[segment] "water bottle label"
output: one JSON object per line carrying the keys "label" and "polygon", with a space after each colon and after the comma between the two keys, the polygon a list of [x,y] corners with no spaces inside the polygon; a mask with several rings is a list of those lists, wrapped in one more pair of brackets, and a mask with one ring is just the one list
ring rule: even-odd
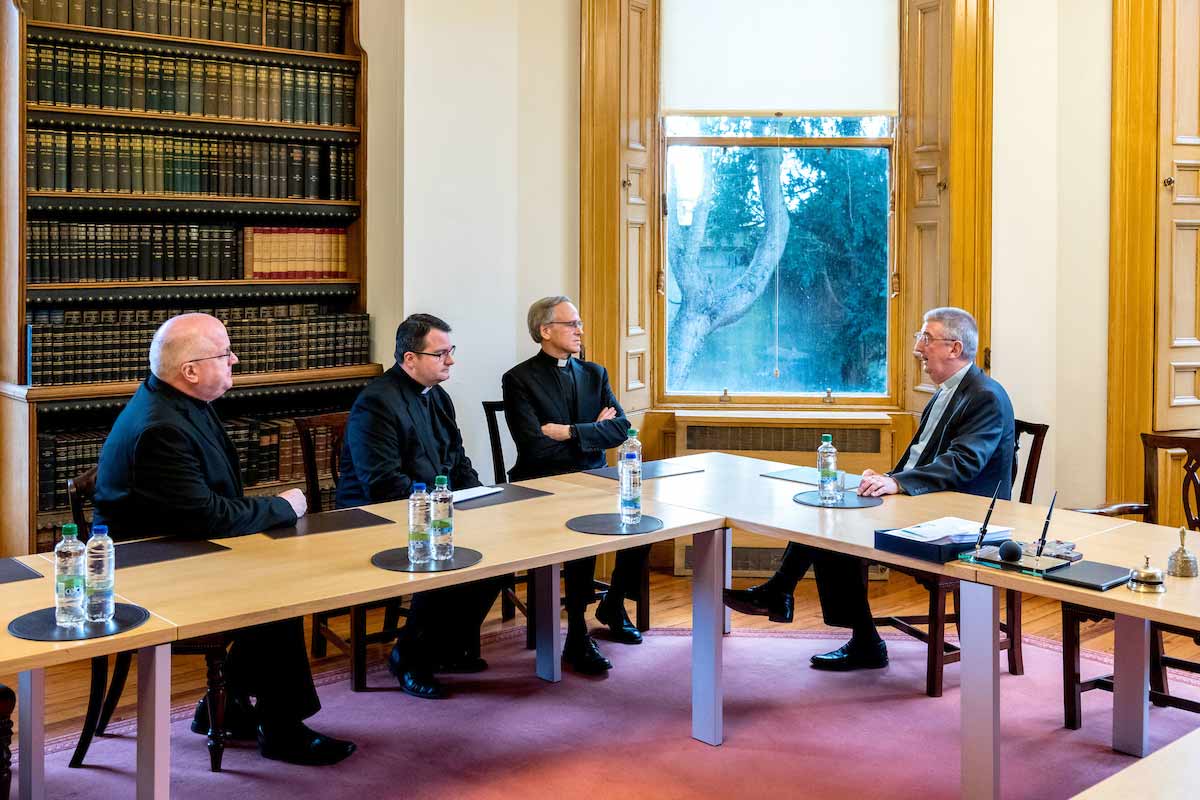
{"label": "water bottle label", "polygon": [[428,531],[410,531],[408,537],[409,541],[426,542],[430,540],[430,535]]}
{"label": "water bottle label", "polygon": [[87,585],[86,589],[86,593],[88,597],[112,595],[113,591],[113,581],[111,580],[101,581],[94,580]]}
{"label": "water bottle label", "polygon": [[60,596],[70,598],[83,597],[85,589],[85,582],[83,576],[61,575],[56,578],[57,591]]}

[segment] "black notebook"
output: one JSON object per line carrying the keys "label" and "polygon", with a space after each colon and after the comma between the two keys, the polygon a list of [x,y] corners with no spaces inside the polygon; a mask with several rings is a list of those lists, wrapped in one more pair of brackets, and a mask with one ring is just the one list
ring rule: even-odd
{"label": "black notebook", "polygon": [[1124,567],[1120,567],[1100,562],[1081,560],[1042,576],[1044,580],[1064,583],[1102,591],[1106,591],[1116,586],[1127,582],[1131,574],[1131,569]]}

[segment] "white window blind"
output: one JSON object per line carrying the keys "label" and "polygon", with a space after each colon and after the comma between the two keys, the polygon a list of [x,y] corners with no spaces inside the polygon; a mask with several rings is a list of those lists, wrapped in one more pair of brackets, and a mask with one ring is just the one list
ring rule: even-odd
{"label": "white window blind", "polygon": [[704,112],[742,113],[781,112],[791,115],[862,114],[897,114],[899,57],[898,0],[663,0],[661,66],[662,72],[661,99],[663,115]]}

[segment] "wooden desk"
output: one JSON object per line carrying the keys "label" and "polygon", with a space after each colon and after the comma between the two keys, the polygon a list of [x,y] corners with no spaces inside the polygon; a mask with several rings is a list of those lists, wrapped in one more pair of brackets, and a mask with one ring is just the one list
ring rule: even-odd
{"label": "wooden desk", "polygon": [[1200,729],[1190,733],[1165,746],[1151,755],[1130,765],[1110,777],[1075,796],[1074,800],[1128,800],[1133,797],[1139,800],[1176,800],[1197,795],[1197,782],[1196,772],[1200,764]]}

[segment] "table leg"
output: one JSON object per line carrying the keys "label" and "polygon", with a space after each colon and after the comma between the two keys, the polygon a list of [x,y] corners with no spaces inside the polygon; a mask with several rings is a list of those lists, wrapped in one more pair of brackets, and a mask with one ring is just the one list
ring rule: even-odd
{"label": "table leg", "polygon": [[21,800],[44,800],[46,796],[45,785],[45,669],[38,668],[20,672],[18,678],[19,764],[18,795]]}
{"label": "table leg", "polygon": [[531,580],[535,582],[536,664],[536,674],[545,681],[556,682],[561,681],[561,664],[560,657],[562,646],[560,614],[560,564],[553,564],[531,570]]}
{"label": "table leg", "polygon": [[[730,532],[725,536],[724,557],[724,589],[732,589],[732,536]],[[732,610],[725,606],[724,613],[724,623],[723,630],[725,634],[730,634],[732,627]]]}
{"label": "table leg", "polygon": [[1141,757],[1148,752],[1148,720],[1149,652],[1150,624],[1147,620],[1123,614],[1115,614],[1113,710],[1113,750]]}
{"label": "table leg", "polygon": [[171,647],[169,643],[139,649],[137,654],[138,686],[137,769],[137,800],[156,800],[170,797],[170,665]]}
{"label": "table leg", "polygon": [[694,535],[693,582],[692,691],[692,737],[711,745],[720,745],[723,740],[723,718],[722,657],[724,622],[725,618],[721,592],[725,581],[726,544],[730,536],[729,529],[725,528]]}
{"label": "table leg", "polygon": [[959,584],[962,606],[959,610],[961,708],[961,796],[973,800],[999,797],[999,591],[989,586],[964,580]]}

